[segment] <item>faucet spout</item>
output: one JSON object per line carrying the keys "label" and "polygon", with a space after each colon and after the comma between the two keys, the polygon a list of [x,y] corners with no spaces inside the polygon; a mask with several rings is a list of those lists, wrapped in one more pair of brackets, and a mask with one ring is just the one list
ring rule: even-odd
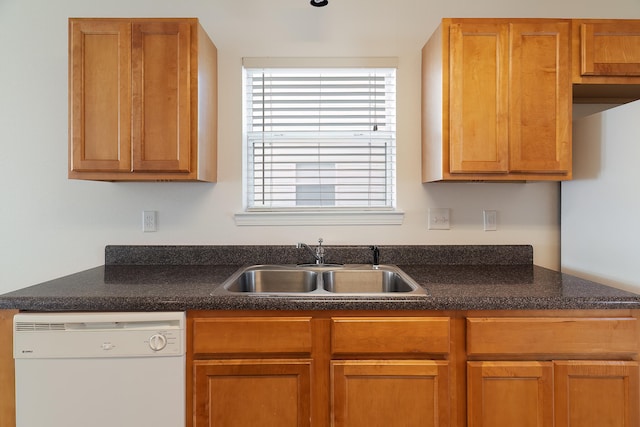
{"label": "faucet spout", "polygon": [[307,250],[314,258],[316,264],[325,264],[325,250],[322,246],[323,240],[321,237],[318,241],[319,243],[315,250],[313,249],[305,243],[300,242],[296,244],[296,248],[303,248]]}

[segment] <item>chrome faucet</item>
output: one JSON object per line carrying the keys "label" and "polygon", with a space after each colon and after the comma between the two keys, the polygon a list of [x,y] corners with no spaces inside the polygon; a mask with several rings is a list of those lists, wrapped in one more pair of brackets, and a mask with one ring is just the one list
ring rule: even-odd
{"label": "chrome faucet", "polygon": [[298,248],[303,248],[310,252],[315,258],[315,263],[319,265],[325,263],[325,250],[323,246],[322,247],[323,239],[319,237],[318,241],[318,245],[315,250],[314,250],[305,243],[297,243],[296,246]]}

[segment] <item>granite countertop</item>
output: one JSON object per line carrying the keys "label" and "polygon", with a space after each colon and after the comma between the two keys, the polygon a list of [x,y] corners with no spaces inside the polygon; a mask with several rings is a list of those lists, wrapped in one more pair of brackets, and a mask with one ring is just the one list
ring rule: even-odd
{"label": "granite countertop", "polygon": [[[215,290],[242,265],[310,262],[308,253],[290,246],[108,246],[105,250],[105,265],[5,294],[0,296],[0,309],[16,309],[34,311],[152,311],[215,310],[399,310],[590,309],[640,309],[640,295],[631,293],[533,265],[533,253],[530,245],[456,246],[380,246],[381,263],[397,265],[428,291],[426,295],[383,297],[324,296],[320,297],[225,295]],[[327,262],[356,263],[371,263],[371,251],[365,246],[327,247]]]}

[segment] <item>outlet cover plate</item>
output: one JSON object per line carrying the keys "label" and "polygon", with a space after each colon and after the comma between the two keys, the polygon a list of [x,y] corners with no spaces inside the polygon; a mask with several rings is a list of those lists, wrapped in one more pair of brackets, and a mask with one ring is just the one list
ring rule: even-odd
{"label": "outlet cover plate", "polygon": [[450,208],[428,208],[428,230],[450,230]]}

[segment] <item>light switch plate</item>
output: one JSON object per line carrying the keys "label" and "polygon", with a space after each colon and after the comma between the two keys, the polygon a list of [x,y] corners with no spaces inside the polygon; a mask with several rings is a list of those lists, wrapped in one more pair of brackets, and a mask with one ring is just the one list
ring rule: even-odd
{"label": "light switch plate", "polygon": [[497,211],[495,210],[483,210],[484,231],[496,231],[497,229]]}
{"label": "light switch plate", "polygon": [[450,208],[428,208],[428,230],[450,230]]}

